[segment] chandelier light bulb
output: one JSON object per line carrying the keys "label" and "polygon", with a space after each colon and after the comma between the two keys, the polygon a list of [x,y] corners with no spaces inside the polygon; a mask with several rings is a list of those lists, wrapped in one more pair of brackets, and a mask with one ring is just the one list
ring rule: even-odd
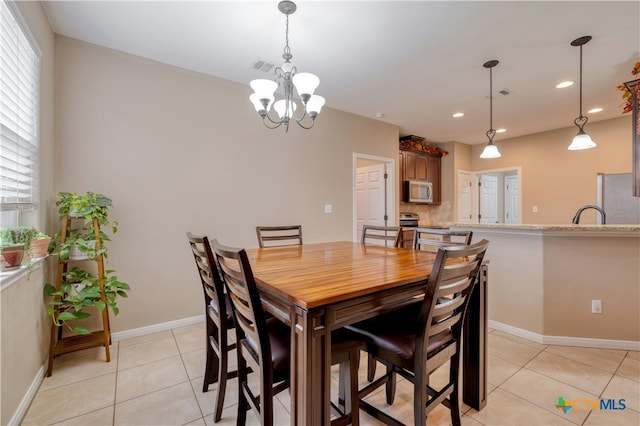
{"label": "chandelier light bulb", "polygon": [[250,82],[250,85],[259,99],[265,99],[272,98],[276,89],[277,89],[278,85],[275,81],[264,79],[257,79]]}
{"label": "chandelier light bulb", "polygon": [[275,102],[273,106],[276,111],[278,115],[281,119],[285,119],[285,115],[287,120],[291,118],[294,114],[297,107],[296,103],[292,101],[288,101],[288,109],[287,106],[287,101],[283,99]]}
{"label": "chandelier light bulb", "polygon": [[307,112],[313,117],[317,116],[320,113],[321,109],[325,103],[325,99],[322,96],[314,95],[313,94],[307,103],[306,108]]}
{"label": "chandelier light bulb", "polygon": [[298,92],[300,96],[307,95],[311,96],[319,85],[320,81],[318,77],[311,73],[298,73],[293,76],[292,81]]}

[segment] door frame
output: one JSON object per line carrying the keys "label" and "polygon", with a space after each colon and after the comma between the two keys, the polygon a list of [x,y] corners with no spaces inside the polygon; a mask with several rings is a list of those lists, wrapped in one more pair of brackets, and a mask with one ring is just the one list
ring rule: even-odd
{"label": "door frame", "polygon": [[[471,171],[461,169],[456,172],[456,191],[455,193],[456,209],[459,201],[459,195],[457,186],[458,174],[461,173],[470,173],[472,182],[475,189],[472,193],[472,204],[471,208],[473,213],[473,218],[471,223],[479,223],[479,205],[480,201],[478,184],[479,176],[483,174],[502,173],[515,171],[520,185],[520,196],[518,202],[520,212],[522,212],[523,199],[522,192],[523,185],[522,176],[522,166],[514,166],[509,167]],[[505,190],[501,189],[503,198]],[[522,220],[522,216],[520,216],[520,224]],[[457,217],[457,209],[456,211],[456,219]]]}
{"label": "door frame", "polygon": [[386,202],[388,221],[388,226],[395,226],[397,222],[396,205],[398,203],[396,190],[397,186],[396,181],[396,167],[395,165],[396,159],[354,152],[352,158],[352,240],[357,242],[357,196],[356,191],[357,167],[357,163],[359,159],[381,163],[385,163],[388,176],[386,181],[387,185],[387,193]]}

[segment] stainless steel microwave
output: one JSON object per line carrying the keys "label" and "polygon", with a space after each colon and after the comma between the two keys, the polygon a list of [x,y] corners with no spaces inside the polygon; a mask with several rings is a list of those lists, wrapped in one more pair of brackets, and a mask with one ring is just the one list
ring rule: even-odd
{"label": "stainless steel microwave", "polygon": [[409,180],[405,182],[405,202],[418,203],[433,203],[433,187],[432,182],[421,181],[415,180]]}

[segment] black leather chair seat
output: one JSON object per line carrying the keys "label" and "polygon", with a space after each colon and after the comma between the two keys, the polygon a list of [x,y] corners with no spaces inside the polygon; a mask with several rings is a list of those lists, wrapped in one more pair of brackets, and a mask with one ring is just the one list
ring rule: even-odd
{"label": "black leather chair seat", "polygon": [[[346,327],[350,331],[356,332],[358,336],[364,340],[367,346],[377,347],[377,351],[385,351],[403,360],[412,360],[415,353],[415,344],[418,324],[416,320],[421,307],[421,303],[415,303],[406,307]],[[427,350],[430,354],[436,352],[451,342],[453,338],[452,330],[446,330],[429,338]]]}
{"label": "black leather chair seat", "polygon": [[[274,379],[289,377],[290,363],[290,341],[291,329],[286,324],[273,317],[266,320],[271,349],[271,353],[274,373]],[[246,345],[255,355],[259,352],[255,341],[247,336],[246,341]]]}

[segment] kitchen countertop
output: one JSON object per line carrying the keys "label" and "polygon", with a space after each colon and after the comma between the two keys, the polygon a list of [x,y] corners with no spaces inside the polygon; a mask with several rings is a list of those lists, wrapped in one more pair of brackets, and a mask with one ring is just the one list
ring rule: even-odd
{"label": "kitchen countertop", "polygon": [[613,224],[609,225],[602,225],[586,224],[582,225],[566,224],[481,224],[459,223],[449,223],[445,224],[439,224],[450,227],[494,230],[517,231],[568,231],[574,233],[623,233],[640,234],[640,225]]}

